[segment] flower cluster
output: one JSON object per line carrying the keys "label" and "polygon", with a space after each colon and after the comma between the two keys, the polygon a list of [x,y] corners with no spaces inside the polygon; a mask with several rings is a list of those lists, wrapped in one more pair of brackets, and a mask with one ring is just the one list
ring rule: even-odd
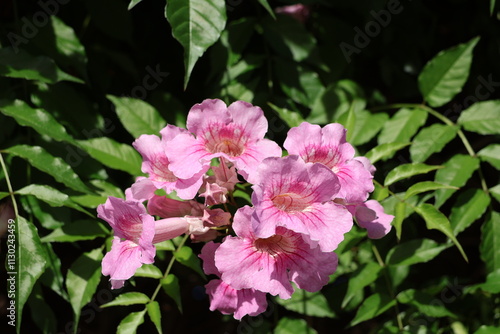
{"label": "flower cluster", "polygon": [[[188,233],[193,242],[206,242],[200,255],[205,274],[218,276],[205,286],[210,299],[210,308],[240,319],[245,315],[257,315],[267,308],[266,293],[285,299],[290,298],[294,290],[292,282],[299,288],[312,292],[319,291],[336,270],[338,259],[334,251],[353,225],[353,216],[359,225],[367,230],[369,238],[380,238],[389,232],[393,216],[385,214],[381,205],[376,201],[366,199],[374,189],[372,180],[375,169],[365,157],[354,157],[354,148],[346,140],[346,131],[341,124],[329,124],[322,128],[305,122],[289,131],[283,146],[289,154],[283,157],[281,148],[273,141],[264,138],[267,131],[267,121],[261,109],[243,101],[237,101],[228,106],[217,99],[204,101],[192,107],[187,118],[187,130],[169,125],[160,132],[161,138],[154,135],[142,135],[132,144],[143,157],[142,171],[149,176],[139,178],[126,192],[126,200],[111,197],[98,208],[98,216],[108,222],[115,232],[111,251],[103,258],[102,273],[110,276],[112,288],[120,288],[142,264],[153,263],[155,255],[155,244]],[[238,207],[232,193],[243,180],[251,184],[251,205]],[[169,194],[175,192],[182,201],[158,195],[158,188]]]}

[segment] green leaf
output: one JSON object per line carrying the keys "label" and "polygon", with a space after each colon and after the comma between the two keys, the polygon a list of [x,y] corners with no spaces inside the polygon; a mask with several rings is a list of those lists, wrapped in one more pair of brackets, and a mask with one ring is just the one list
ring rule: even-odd
{"label": "green leaf", "polygon": [[482,227],[482,236],[480,246],[480,252],[481,258],[485,263],[487,272],[490,273],[494,272],[500,269],[500,213],[493,211],[490,217]]}
{"label": "green leaf", "polygon": [[12,47],[5,47],[0,49],[0,76],[25,79],[30,80],[38,80],[47,83],[54,83],[65,80],[79,83],[83,83],[83,81],[60,70],[55,63],[54,60],[45,56],[34,56],[21,49],[14,50]]}
{"label": "green leaf", "polygon": [[101,270],[102,250],[98,248],[83,254],[72,264],[68,271],[66,278],[66,287],[70,298],[70,302],[74,313],[74,328],[76,333],[82,307],[88,303],[91,299],[96,290],[101,278]]}
{"label": "green leaf", "polygon": [[61,261],[58,255],[53,251],[52,244],[48,243],[44,244],[47,255],[47,267],[44,273],[40,278],[40,282],[55,292],[65,300],[69,302],[69,298],[67,293],[64,287],[64,278],[61,271]]}
{"label": "green leaf", "polygon": [[72,242],[84,240],[92,240],[98,237],[107,237],[110,233],[104,226],[103,224],[98,221],[94,220],[80,220],[74,222],[68,223],[56,229],[48,235],[42,238],[42,242]]}
{"label": "green leaf", "polygon": [[385,186],[388,186],[398,181],[409,178],[415,175],[424,174],[437,169],[442,168],[442,166],[432,166],[421,163],[412,163],[400,165],[395,168],[387,174],[384,183]]}
{"label": "green leaf", "polygon": [[141,100],[127,97],[118,97],[107,94],[107,98],[112,101],[115,106],[115,110],[121,122],[127,131],[135,138],[137,138],[143,134],[153,134],[158,136],[161,129],[165,128],[166,122],[160,115],[156,109],[149,104]]}
{"label": "green leaf", "polygon": [[[17,253],[18,255],[13,265],[10,260],[6,259],[5,267],[7,271],[7,279],[15,277],[16,283],[16,311],[17,315],[16,320],[18,334],[21,325],[22,313],[24,306],[28,299],[35,284],[39,278],[44,272],[47,266],[48,256],[40,240],[37,229],[32,223],[28,222],[25,218],[18,216],[17,220],[14,226],[15,231],[14,233],[17,237]],[[10,274],[13,272],[18,274]]]}
{"label": "green leaf", "polygon": [[42,333],[57,333],[57,322],[56,317],[51,307],[47,305],[46,299],[43,295],[42,290],[39,284],[35,284],[32,292],[28,300],[28,303],[32,319],[35,322]]}
{"label": "green leaf", "polygon": [[376,293],[365,299],[363,303],[359,308],[354,318],[349,325],[352,327],[360,323],[373,318],[383,313],[395,305],[396,305],[396,300],[384,294]]}
{"label": "green leaf", "polygon": [[174,300],[178,307],[180,312],[182,313],[183,312],[182,307],[182,302],[180,290],[179,282],[177,278],[174,274],[169,274],[164,278],[160,280],[162,287],[167,295],[171,297]]}
{"label": "green leaf", "polygon": [[281,120],[282,120],[290,127],[295,127],[300,125],[304,120],[301,114],[298,112],[291,111],[285,108],[281,108],[269,102],[268,101],[268,105],[277,113]]}
{"label": "green leaf", "polygon": [[437,298],[423,292],[413,289],[409,289],[399,293],[396,298],[400,303],[412,305],[416,307],[419,311],[428,316],[433,318],[448,317],[456,318],[456,315],[451,312],[446,308],[442,305],[435,302]]}
{"label": "green leaf", "polygon": [[16,191],[17,194],[22,195],[31,195],[45,202],[51,206],[56,207],[66,206],[85,213],[90,216],[94,216],[70,200],[69,196],[51,187],[44,185],[31,184],[21,189]]}
{"label": "green leaf", "polygon": [[134,275],[136,277],[161,278],[163,275],[159,268],[152,264],[144,264],[139,268],[137,269]]}
{"label": "green leaf", "polygon": [[479,189],[468,189],[459,196],[451,211],[450,220],[454,235],[461,233],[463,231],[483,215],[490,203],[490,197],[483,191]]}
{"label": "green leaf", "polygon": [[198,258],[193,252],[191,248],[187,246],[184,246],[176,252],[173,253],[177,261],[182,264],[192,269],[198,273],[199,273],[201,277],[205,278],[205,276],[201,268],[199,259]]}
{"label": "green leaf", "polygon": [[[381,113],[373,114],[365,110],[360,110],[352,113],[351,119],[355,119],[353,125],[350,129],[346,126],[348,130],[348,140],[351,144],[356,146],[364,144],[371,140],[381,129],[388,120],[388,115],[385,113]],[[342,123],[342,117],[340,117],[338,122]],[[347,114],[341,115],[343,116]]]}
{"label": "green leaf", "polygon": [[95,209],[96,208],[101,204],[104,204],[107,199],[108,198],[104,196],[90,195],[83,195],[79,196],[70,196],[70,199],[77,204],[78,204],[83,207]]}
{"label": "green leaf", "polygon": [[440,152],[445,146],[448,143],[456,136],[459,127],[439,124],[434,124],[421,130],[414,138],[410,148],[410,155],[413,162],[423,162],[429,158],[433,153]]}
{"label": "green leaf", "polygon": [[46,135],[58,141],[65,141],[70,143],[74,143],[74,139],[67,133],[65,128],[49,113],[42,109],[34,109],[24,102],[20,100],[16,100],[12,102],[3,100],[0,100],[0,110],[2,113],[15,119],[17,123],[23,126],[28,126],[32,128],[42,135]]}
{"label": "green leaf", "polygon": [[345,296],[342,303],[342,308],[344,308],[359,291],[373,282],[377,279],[382,268],[378,263],[373,262],[369,262],[361,267],[351,274],[351,276],[348,281],[348,288]]}
{"label": "green leaf", "polygon": [[423,203],[415,208],[415,210],[425,221],[428,229],[436,229],[440,231],[450,238],[459,250],[466,262],[468,262],[468,259],[462,247],[454,235],[452,230],[451,225],[447,217],[439,211],[436,207],[432,205],[427,203]]}
{"label": "green leaf", "polygon": [[471,288],[479,288],[485,291],[496,294],[500,293],[500,270],[495,270],[497,271],[492,272],[487,275],[486,282],[472,286]]}
{"label": "green leaf", "polygon": [[500,330],[500,327],[496,327],[483,325],[477,330],[472,334],[498,334]]}
{"label": "green leaf", "polygon": [[489,163],[493,166],[498,170],[500,170],[500,144],[493,144],[484,148],[477,153],[477,154],[482,161],[485,161]]}
{"label": "green leaf", "polygon": [[184,81],[184,88],[186,88],[189,79],[194,66],[197,61],[209,47],[217,41],[226,24],[225,0],[168,0],[166,7],[165,15],[172,28],[172,34],[174,38],[178,40],[184,49],[185,76]]}
{"label": "green leaf", "polygon": [[422,181],[424,182],[420,182],[413,185],[409,188],[408,189],[405,194],[405,200],[411,197],[424,192],[440,189],[455,189],[455,190],[459,189],[459,188],[430,181]]}
{"label": "green leaf", "polygon": [[472,60],[472,52],[480,37],[476,37],[468,42],[440,52],[432,59],[427,63],[418,78],[419,88],[425,100],[433,107],[438,107],[443,105],[450,101],[455,95],[461,91],[463,86],[467,80]]}
{"label": "green leaf", "polygon": [[[490,0],[490,15],[492,16],[494,13],[495,8],[496,0]],[[475,332],[474,334],[476,334]]]}
{"label": "green leaf", "polygon": [[159,334],[162,334],[161,317],[161,312],[159,304],[157,301],[152,301],[146,305],[147,312],[151,320],[154,324]]}
{"label": "green leaf", "polygon": [[50,17],[54,33],[55,33],[55,41],[54,39],[55,46],[58,52],[63,55],[67,58],[73,60],[74,65],[85,64],[87,60],[85,49],[79,40],[73,29],[62,21],[56,16],[54,15]]}
{"label": "green leaf", "polygon": [[490,194],[499,202],[500,202],[500,184],[497,185],[489,189]]}
{"label": "green leaf", "polygon": [[304,66],[300,66],[295,63],[281,59],[280,61],[275,61],[273,64],[273,68],[279,81],[278,81],[283,92],[295,102],[299,103],[305,106],[311,105],[323,88],[323,85],[319,77],[318,73]]}
{"label": "green leaf", "polygon": [[125,306],[139,304],[145,304],[149,302],[150,298],[146,295],[142,293],[138,292],[127,292],[129,293],[124,293],[119,295],[113,300],[107,303],[100,306],[102,308],[104,308],[114,306]]}
{"label": "green leaf", "polygon": [[385,143],[377,146],[367,152],[366,157],[373,163],[377,162],[377,161],[391,157],[396,152],[409,145],[409,142],[394,142],[390,143]]}
{"label": "green leaf", "polygon": [[112,168],[124,171],[134,176],[142,175],[141,170],[141,166],[142,160],[138,152],[129,145],[119,143],[110,138],[105,137],[96,138],[87,140],[79,140],[78,145],[82,147],[88,154],[106,166]]}
{"label": "green leaf", "polygon": [[[444,168],[436,172],[435,179],[436,182],[456,187],[463,187],[472,174],[479,166],[479,160],[470,156],[457,154],[455,155],[444,164]],[[437,189],[435,195],[436,200],[435,205],[438,209],[456,190],[454,189]]]}
{"label": "green leaf", "polygon": [[77,174],[73,170],[65,161],[58,157],[54,157],[41,147],[37,146],[21,145],[16,145],[5,150],[5,151],[26,160],[34,167],[52,176],[57,181],[72,189],[82,192],[91,194],[92,192],[81,180]]}
{"label": "green leaf", "polygon": [[136,5],[142,1],[143,0],[131,0],[129,4],[128,9],[129,10],[133,9]]}
{"label": "green leaf", "polygon": [[406,216],[406,209],[407,205],[406,202],[397,202],[395,206],[394,215],[395,217],[393,222],[392,223],[396,231],[396,234],[399,241],[401,239],[402,229],[402,224]]}
{"label": "green leaf", "polygon": [[281,318],[273,332],[275,334],[294,334],[298,333],[317,334],[317,331],[309,326],[307,322],[303,319],[294,319],[286,317]]}
{"label": "green leaf", "polygon": [[300,289],[296,289],[291,298],[286,300],[282,299],[276,299],[277,303],[281,305],[285,308],[292,311],[308,316],[323,317],[333,318],[334,314],[330,308],[327,300],[324,295],[319,292],[310,292]]}
{"label": "green leaf", "polygon": [[415,239],[400,244],[392,248],[388,253],[386,259],[386,264],[391,265],[406,266],[418,263],[424,263],[433,259],[444,250],[451,246],[448,244],[438,245],[435,241],[428,239]]}
{"label": "green leaf", "polygon": [[461,112],[460,116],[457,122],[460,126],[461,124],[465,130],[485,135],[492,134],[500,134],[500,100],[492,100],[488,101],[484,101],[475,103],[465,110]]}
{"label": "green leaf", "polygon": [[146,312],[146,308],[142,311],[138,312],[132,312],[125,317],[120,323],[117,328],[117,330],[116,334],[135,334],[137,330],[137,329],[144,321],[144,317]]}
{"label": "green leaf", "polygon": [[407,142],[413,137],[420,127],[424,125],[427,118],[427,111],[420,109],[412,109],[402,108],[394,114],[394,115],[390,120],[386,122],[378,138],[378,143],[380,144],[398,142],[402,143]]}
{"label": "green leaf", "polygon": [[276,18],[275,14],[273,10],[270,6],[267,0],[258,0],[258,1],[266,10],[271,16],[273,19],[277,19]]}

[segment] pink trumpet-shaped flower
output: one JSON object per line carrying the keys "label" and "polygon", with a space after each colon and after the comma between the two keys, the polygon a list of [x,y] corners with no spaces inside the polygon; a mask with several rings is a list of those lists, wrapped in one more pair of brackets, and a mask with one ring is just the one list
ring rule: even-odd
{"label": "pink trumpet-shaped flower", "polygon": [[241,175],[245,177],[265,158],[271,156],[281,156],[281,148],[273,141],[264,138],[268,124],[261,109],[246,102],[238,101],[227,107],[223,101],[216,99],[211,100],[207,99],[191,108],[187,118],[187,128],[192,134],[182,133],[167,143],[166,150],[170,163],[169,168],[178,178],[190,178],[209,166],[211,159],[221,157],[233,163]]}
{"label": "pink trumpet-shaped flower", "polygon": [[389,233],[391,229],[391,222],[395,219],[393,215],[386,214],[381,204],[375,200],[369,200],[365,202],[353,205],[346,205],[347,208],[355,217],[359,225],[367,230],[369,239],[377,239],[381,238]]}
{"label": "pink trumpet-shaped flower", "polygon": [[251,220],[256,219],[252,215],[256,209],[245,206],[237,211],[234,217],[233,227],[238,237],[227,236],[223,242],[215,252],[215,267],[221,274],[222,281],[236,289],[254,289],[280,296],[280,298],[286,299],[290,298],[293,291],[292,281],[301,289],[312,292],[319,291],[324,285],[328,283],[329,277],[336,269],[338,260],[336,254],[332,252],[322,252],[316,243],[312,242],[307,235],[298,233],[281,226],[276,227],[275,234],[267,238],[258,238],[253,232]]}
{"label": "pink trumpet-shaped flower", "polygon": [[191,199],[195,197],[203,181],[203,175],[208,170],[208,166],[203,167],[196,173],[186,178],[182,179],[173,174],[169,168],[170,162],[165,153],[165,149],[168,142],[173,140],[177,135],[188,132],[185,130],[172,125],[169,125],[160,131],[162,138],[152,135],[142,135],[134,141],[133,146],[142,155],[143,159],[141,170],[150,176],[147,178],[141,178],[131,187],[133,196],[138,200],[145,200],[150,199],[146,196],[151,196],[156,189],[163,189],[168,193],[175,190],[180,198],[185,199]]}
{"label": "pink trumpet-shaped flower", "polygon": [[[221,280],[219,279],[212,279],[205,287],[210,300],[210,311],[218,310],[224,314],[234,314],[234,318],[239,320],[247,314],[253,316],[257,315],[265,311],[267,307],[266,293],[253,289],[242,289],[236,290]],[[203,266],[204,272],[208,275],[212,274],[220,277],[220,273],[216,267],[214,259],[215,252],[221,244],[209,242],[203,248],[199,256],[203,261]]]}
{"label": "pink trumpet-shaped flower", "polygon": [[344,234],[351,230],[353,222],[351,214],[341,205],[334,203],[331,199],[336,196],[340,188],[338,178],[328,168],[321,164],[307,164],[297,156],[289,156],[282,158],[268,158],[263,161],[256,172],[252,174],[253,190],[252,201],[255,207],[254,215],[258,218],[253,221],[256,236],[260,238],[268,238],[275,234],[276,226],[283,226],[293,231],[309,235],[311,240],[318,241],[322,251],[333,251],[343,239]]}
{"label": "pink trumpet-shaped flower", "polygon": [[374,190],[372,173],[373,169],[371,165],[365,160],[353,159],[355,151],[351,144],[346,141],[346,130],[342,125],[337,123],[329,124],[323,127],[304,122],[298,126],[290,129],[283,146],[288,150],[289,154],[298,154],[305,162],[313,162],[322,163],[333,171],[339,179],[341,187],[337,197],[343,198],[348,202],[364,202],[368,197],[368,193]]}
{"label": "pink trumpet-shaped flower", "polygon": [[154,262],[155,252],[156,252],[154,244],[163,241],[171,239],[187,232],[189,225],[187,221],[181,218],[172,218],[155,221],[153,217],[147,214],[146,210],[140,202],[132,201],[128,201],[110,196],[108,200],[97,208],[98,217],[106,221],[113,228],[114,236],[111,251],[106,254],[102,261],[102,272],[105,276],[109,275],[113,290],[114,289],[123,287],[125,281],[134,275],[135,271],[144,264],[149,264]]}

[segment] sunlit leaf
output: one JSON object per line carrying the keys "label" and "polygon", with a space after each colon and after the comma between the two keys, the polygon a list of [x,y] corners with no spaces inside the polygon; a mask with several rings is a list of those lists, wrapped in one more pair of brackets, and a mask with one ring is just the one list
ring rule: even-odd
{"label": "sunlit leaf", "polygon": [[422,181],[424,182],[420,182],[413,185],[409,188],[408,189],[405,194],[405,199],[407,199],[418,194],[429,191],[440,189],[453,189],[457,190],[459,188],[453,186],[445,185],[440,183],[429,181]]}
{"label": "sunlit leaf", "polygon": [[135,138],[137,138],[143,134],[153,134],[159,136],[159,132],[166,124],[165,120],[160,115],[156,109],[149,104],[141,100],[127,97],[118,97],[107,94],[107,98],[112,101],[115,106],[115,110],[121,122],[127,131]]}
{"label": "sunlit leaf", "polygon": [[178,307],[181,314],[183,310],[182,306],[182,302],[180,290],[179,281],[177,277],[173,274],[169,274],[164,278],[160,280],[160,282],[164,291],[174,300]]}
{"label": "sunlit leaf", "polygon": [[134,275],[136,277],[142,277],[157,278],[161,278],[163,275],[159,268],[152,264],[144,264],[139,268],[137,269]]}
{"label": "sunlit leaf", "polygon": [[105,228],[103,224],[96,220],[81,220],[78,221],[67,223],[61,227],[57,228],[49,234],[42,238],[42,242],[71,242],[83,240],[92,240],[98,237],[103,237],[108,236],[110,232]]}
{"label": "sunlit leaf", "polygon": [[418,81],[420,90],[426,101],[433,107],[439,107],[450,101],[456,94],[460,92],[468,77],[470,68],[472,61],[472,52],[479,39],[477,36],[468,42],[440,52],[426,64],[419,76]]}
{"label": "sunlit leaf", "polygon": [[104,308],[114,306],[124,306],[138,304],[145,304],[149,302],[150,298],[146,295],[142,293],[138,292],[128,292],[119,295],[113,300],[107,303],[100,306],[102,308]]}
{"label": "sunlit leaf", "polygon": [[468,189],[460,194],[451,211],[450,220],[454,235],[461,233],[463,231],[483,215],[490,203],[490,197],[483,191],[479,189]]}
{"label": "sunlit leaf", "polygon": [[268,105],[279,115],[280,119],[284,121],[289,127],[295,127],[300,125],[304,120],[302,116],[299,112],[289,110],[285,108],[281,108],[269,102],[268,101]]}
{"label": "sunlit leaf", "polygon": [[425,220],[427,228],[430,229],[436,229],[440,231],[450,238],[456,246],[462,255],[465,260],[468,261],[468,259],[462,247],[454,235],[452,229],[451,225],[447,217],[442,213],[434,206],[427,203],[423,203],[415,208],[416,212]]}
{"label": "sunlit leaf", "polygon": [[351,321],[350,326],[354,326],[360,323],[373,318],[383,313],[396,304],[396,300],[392,298],[385,294],[375,293],[364,300],[363,304],[359,308],[353,320]]}
{"label": "sunlit leaf", "polygon": [[307,323],[304,319],[294,319],[286,317],[281,318],[273,332],[275,334],[293,334],[300,333],[317,334],[317,331],[309,327]]}
{"label": "sunlit leaf", "polygon": [[192,269],[198,273],[200,274],[200,276],[204,278],[205,276],[202,269],[201,268],[200,262],[198,258],[193,252],[193,251],[190,247],[184,246],[179,250],[173,253],[177,261],[182,264]]}
{"label": "sunlit leaf", "polygon": [[351,274],[348,283],[348,288],[342,303],[343,308],[348,304],[358,291],[362,289],[373,282],[377,279],[382,268],[378,263],[374,262],[369,262],[361,267]]}
{"label": "sunlit leaf", "polygon": [[386,122],[378,138],[378,143],[380,144],[398,142],[402,143],[407,142],[415,135],[420,127],[424,125],[427,118],[427,111],[420,109],[413,109],[403,108],[396,112],[391,119]]}
{"label": "sunlit leaf", "polygon": [[[467,155],[456,154],[444,164],[444,168],[437,171],[435,177],[436,182],[456,187],[463,187],[467,181],[471,176],[474,171],[479,167],[479,159],[471,157]],[[435,195],[436,200],[435,205],[438,209],[456,190],[454,189],[437,189]]]}
{"label": "sunlit leaf", "polygon": [[441,166],[434,166],[428,165],[421,163],[412,163],[408,164],[404,164],[398,166],[388,173],[385,179],[384,184],[386,187],[398,181],[409,178],[414,175],[425,174],[429,172],[443,167]]}
{"label": "sunlit leaf", "polygon": [[439,124],[434,124],[421,130],[415,137],[410,147],[410,155],[413,162],[423,162],[434,153],[439,152],[455,137],[459,127]]}
{"label": "sunlit leaf", "polygon": [[386,263],[390,265],[414,265],[412,264],[427,262],[433,259],[444,250],[451,246],[448,244],[438,245],[435,241],[428,239],[415,239],[400,244],[392,248],[387,255]]}
{"label": "sunlit leaf", "polygon": [[146,308],[142,311],[138,312],[132,312],[125,317],[120,323],[117,328],[116,334],[135,334],[137,330],[137,329],[144,321],[144,317],[146,312]]}
{"label": "sunlit leaf", "polygon": [[456,318],[457,316],[446,308],[441,304],[435,302],[437,298],[420,291],[413,289],[409,289],[399,293],[396,298],[400,303],[413,305],[421,312],[426,315],[433,318],[448,317]]}
{"label": "sunlit leaf", "polygon": [[220,35],[226,24],[226,5],[224,0],[168,0],[166,6],[165,15],[172,28],[172,35],[180,42],[184,49],[184,58],[185,68],[184,87],[186,87],[195,64],[207,49],[219,39]]}
{"label": "sunlit leaf", "polygon": [[292,295],[291,299],[276,299],[277,303],[281,305],[285,308],[292,311],[305,315],[319,317],[326,317],[330,318],[334,317],[334,314],[330,308],[327,300],[324,295],[319,292],[309,292],[301,289],[297,289]]}
{"label": "sunlit leaf", "polygon": [[489,163],[493,166],[498,170],[500,170],[500,144],[493,144],[484,148],[477,153],[481,160]]}
{"label": "sunlit leaf", "polygon": [[154,323],[157,330],[159,334],[162,334],[161,317],[161,312],[159,304],[157,301],[152,301],[146,305],[147,312],[152,322]]}
{"label": "sunlit leaf", "polygon": [[393,142],[391,143],[385,143],[377,146],[370,150],[365,156],[373,163],[386,158],[393,156],[394,153],[400,150],[405,147],[410,145],[411,143]]}
{"label": "sunlit leaf", "polygon": [[500,134],[500,100],[491,100],[489,101],[482,101],[475,103],[464,111],[462,111],[458,120],[458,124],[463,126],[465,130],[485,135],[492,134]]}

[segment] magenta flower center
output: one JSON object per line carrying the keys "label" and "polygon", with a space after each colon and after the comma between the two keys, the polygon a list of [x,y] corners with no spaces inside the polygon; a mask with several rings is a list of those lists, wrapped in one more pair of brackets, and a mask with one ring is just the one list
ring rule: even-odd
{"label": "magenta flower center", "polygon": [[227,156],[234,157],[240,156],[245,150],[246,142],[247,140],[242,130],[230,124],[211,128],[205,133],[205,148],[211,153],[225,153]]}
{"label": "magenta flower center", "polygon": [[281,254],[288,254],[296,252],[296,248],[294,245],[293,241],[289,238],[282,235],[274,235],[267,238],[256,239],[254,242],[254,246],[258,251],[269,254],[270,256],[275,257],[279,256]]}
{"label": "magenta flower center", "polygon": [[295,212],[301,212],[305,210],[309,205],[309,201],[307,197],[294,193],[284,193],[276,196],[271,199],[275,207],[283,211],[292,213]]}
{"label": "magenta flower center", "polygon": [[124,235],[125,239],[137,243],[141,235],[143,226],[142,222],[139,216],[129,214],[125,214],[117,219],[117,225],[124,227],[119,231]]}
{"label": "magenta flower center", "polygon": [[303,160],[307,162],[317,163],[321,163],[333,170],[334,172],[338,171],[341,158],[338,153],[339,152],[338,148],[334,147],[321,147],[311,146],[306,148],[302,155]]}

